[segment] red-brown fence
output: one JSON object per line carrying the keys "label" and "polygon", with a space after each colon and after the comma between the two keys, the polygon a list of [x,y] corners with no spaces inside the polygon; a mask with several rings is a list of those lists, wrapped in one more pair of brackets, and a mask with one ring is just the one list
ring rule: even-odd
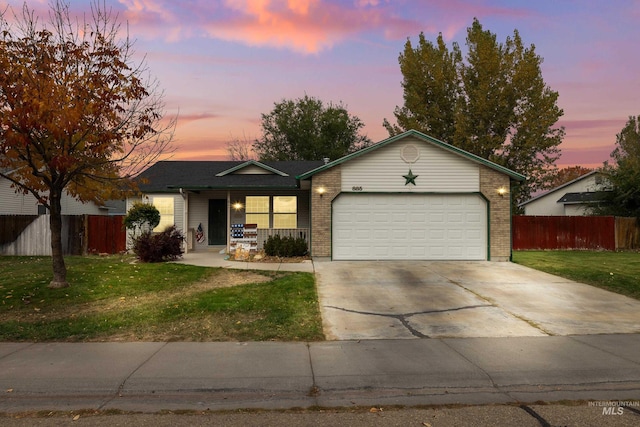
{"label": "red-brown fence", "polygon": [[601,250],[634,249],[640,248],[640,221],[635,218],[623,218],[608,216],[513,216],[513,250],[538,249],[582,249]]}
{"label": "red-brown fence", "polygon": [[123,226],[123,220],[124,216],[110,216],[88,215],[86,226],[87,245],[85,251],[87,253],[104,253],[115,254],[126,250],[126,232]]}
{"label": "red-brown fence", "polygon": [[[75,215],[62,215],[62,236],[63,254],[68,255],[80,255],[88,253],[106,253],[113,254],[122,252],[126,250],[126,233],[123,227],[123,216]],[[49,221],[49,215],[0,215],[0,255],[51,256],[51,237]]]}

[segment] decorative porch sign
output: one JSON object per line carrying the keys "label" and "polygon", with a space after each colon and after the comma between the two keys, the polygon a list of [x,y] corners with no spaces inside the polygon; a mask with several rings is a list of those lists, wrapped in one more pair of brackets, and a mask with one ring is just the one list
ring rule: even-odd
{"label": "decorative porch sign", "polygon": [[205,241],[204,231],[201,223],[199,223],[195,235],[196,240],[198,244],[203,244]]}
{"label": "decorative porch sign", "polygon": [[257,224],[231,224],[230,245],[230,252],[235,253],[236,249],[240,248],[244,251],[251,252],[257,251]]}

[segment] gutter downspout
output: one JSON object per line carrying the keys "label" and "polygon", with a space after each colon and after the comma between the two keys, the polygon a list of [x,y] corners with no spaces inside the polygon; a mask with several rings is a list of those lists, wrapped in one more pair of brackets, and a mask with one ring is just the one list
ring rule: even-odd
{"label": "gutter downspout", "polygon": [[[179,188],[179,191],[182,197],[184,202],[183,213],[183,231],[184,234],[188,239],[189,235],[188,212],[188,204],[189,200],[188,193],[184,192],[183,188]],[[184,246],[184,253],[187,254],[189,250],[189,244],[187,240]]]}
{"label": "gutter downspout", "polygon": [[227,217],[226,232],[226,253],[230,253],[230,232],[231,216],[230,207],[231,209],[230,200],[230,192],[231,191],[227,190],[227,199],[226,208],[227,212],[226,219]]}

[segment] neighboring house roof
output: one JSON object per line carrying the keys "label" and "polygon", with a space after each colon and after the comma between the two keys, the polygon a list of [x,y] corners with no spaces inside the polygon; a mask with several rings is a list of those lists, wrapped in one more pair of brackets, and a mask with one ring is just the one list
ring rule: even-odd
{"label": "neighboring house roof", "polygon": [[126,214],[126,200],[107,200],[101,207],[107,210],[110,215],[118,215],[122,214],[122,215]]}
{"label": "neighboring house roof", "polygon": [[[139,189],[143,192],[177,192],[180,188],[188,190],[224,189],[235,188],[291,189],[298,188],[298,181],[296,177],[325,163],[321,161],[285,161],[267,162],[245,161],[159,161],[139,175]],[[265,173],[242,173],[242,168],[261,168]]]}
{"label": "neighboring house roof", "polygon": [[591,176],[599,173],[599,171],[595,170],[583,175],[573,180],[554,188],[540,194],[518,205],[521,207],[526,205],[534,201],[547,196],[575,183],[585,179]]}
{"label": "neighboring house roof", "polygon": [[307,179],[318,173],[355,158],[410,136],[414,137],[434,145],[479,164],[481,164],[509,176],[514,180],[525,181],[526,177],[509,169],[461,149],[429,136],[415,130],[410,130],[382,141],[336,160],[320,166],[314,169],[297,176],[297,178],[302,180]]}
{"label": "neighboring house roof", "polygon": [[606,196],[610,191],[595,191],[591,192],[572,192],[564,194],[556,203],[571,204],[584,204],[601,202],[605,200]]}

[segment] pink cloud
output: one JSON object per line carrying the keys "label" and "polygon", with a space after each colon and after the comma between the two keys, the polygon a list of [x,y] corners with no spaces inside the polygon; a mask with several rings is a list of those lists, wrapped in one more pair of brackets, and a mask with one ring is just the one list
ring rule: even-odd
{"label": "pink cloud", "polygon": [[124,17],[147,37],[162,37],[166,40],[172,41],[202,35],[222,40],[238,42],[252,46],[264,46],[289,49],[304,54],[313,54],[327,49],[359,33],[373,31],[383,34],[388,38],[398,38],[413,34],[424,28],[423,24],[414,19],[405,19],[394,14],[393,6],[381,1],[355,1],[351,3],[323,0],[226,0],[175,4],[166,0],[118,0],[125,9]]}
{"label": "pink cloud", "polygon": [[395,36],[399,26],[404,27],[404,35],[409,28],[418,29],[418,22],[393,16],[386,8],[366,6],[347,6],[343,4],[317,0],[290,1],[267,0],[228,1],[225,5],[234,12],[232,17],[223,21],[216,20],[206,24],[206,30],[210,36],[226,40],[242,42],[254,46],[267,46],[290,49],[302,53],[317,53],[361,32],[375,30],[381,31],[389,37]]}
{"label": "pink cloud", "polygon": [[232,136],[225,140],[219,139],[205,139],[197,138],[182,142],[178,141],[176,145],[178,148],[171,158],[174,160],[227,160],[229,156],[226,146],[227,142],[232,140]]}
{"label": "pink cloud", "polygon": [[571,134],[574,139],[577,137],[597,137],[604,138],[610,141],[615,142],[616,134],[623,128],[626,118],[622,119],[599,119],[591,120],[587,119],[583,120],[560,120],[558,123],[559,126],[564,126],[568,134]]}
{"label": "pink cloud", "polygon": [[183,114],[179,114],[178,119],[178,126],[185,125],[196,121],[205,120],[216,119],[221,117],[220,115],[212,113],[204,112],[205,113]]}
{"label": "pink cloud", "polygon": [[614,148],[614,144],[611,145],[601,146],[565,148],[562,149],[562,156],[556,164],[560,167],[578,165],[591,168],[597,168],[602,166],[604,161],[610,160],[610,154]]}
{"label": "pink cloud", "polygon": [[421,31],[433,34],[441,30],[446,39],[451,39],[462,31],[470,24],[472,17],[497,16],[507,18],[519,18],[531,16],[531,12],[522,8],[492,6],[457,0],[406,1],[401,4],[388,0],[353,0],[349,2],[334,0],[226,0],[176,3],[169,0],[118,0],[126,9],[125,16],[138,30],[142,29],[147,36],[160,37],[170,41],[204,35],[212,38],[241,43],[252,46],[282,48],[305,54],[315,54],[364,33],[377,33],[388,39],[397,40],[416,35]]}

